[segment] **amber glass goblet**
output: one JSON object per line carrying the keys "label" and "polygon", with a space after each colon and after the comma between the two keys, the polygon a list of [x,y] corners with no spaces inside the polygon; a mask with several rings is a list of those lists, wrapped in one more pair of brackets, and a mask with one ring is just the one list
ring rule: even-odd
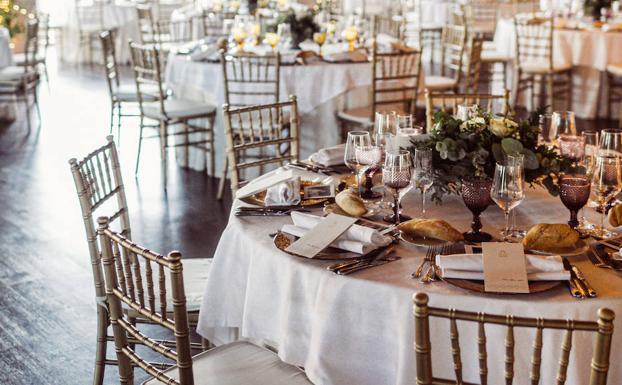
{"label": "amber glass goblet", "polygon": [[473,216],[473,220],[471,224],[471,231],[463,234],[466,241],[476,243],[486,242],[492,240],[492,235],[481,231],[482,227],[480,216],[483,211],[493,202],[491,198],[492,179],[485,177],[479,177],[471,176],[465,177],[462,181],[462,186],[461,195],[466,206],[471,212]]}

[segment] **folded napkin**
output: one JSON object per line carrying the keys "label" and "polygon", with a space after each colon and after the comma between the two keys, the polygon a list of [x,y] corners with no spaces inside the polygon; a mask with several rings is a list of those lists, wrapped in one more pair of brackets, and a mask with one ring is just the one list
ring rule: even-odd
{"label": "folded napkin", "polygon": [[202,45],[193,51],[190,55],[191,61],[199,61],[210,60],[215,59],[218,53],[218,46],[211,44],[209,45]]}
{"label": "folded napkin", "polygon": [[[484,279],[482,254],[456,254],[452,255],[436,255],[436,263],[441,269],[443,277],[480,280]],[[564,269],[562,260],[560,256],[544,256],[528,254],[526,256],[527,267],[526,267],[528,280],[532,281],[545,280],[566,280],[570,279],[570,273]]]}
{"label": "folded napkin", "polygon": [[300,189],[300,176],[296,176],[286,181],[281,182],[268,188],[266,194],[265,201],[264,199],[265,206],[281,206],[296,205],[301,202]]}
{"label": "folded napkin", "polygon": [[321,165],[327,167],[333,166],[340,165],[344,164],[345,144],[342,144],[335,146],[321,149],[315,153],[312,154],[309,159],[313,162]]}
{"label": "folded napkin", "polygon": [[368,57],[365,51],[360,50],[356,50],[351,52],[339,52],[328,54],[324,54],[324,60],[331,62],[364,62],[368,61]]}
{"label": "folded napkin", "polygon": [[336,185],[340,183],[338,179],[328,176],[296,168],[280,167],[277,169],[269,172],[254,179],[238,190],[235,195],[236,199],[241,199],[269,189],[282,183],[296,178],[302,180],[327,184],[331,183]]}
{"label": "folded napkin", "polygon": [[[332,247],[360,254],[364,254],[373,250],[377,248],[378,246],[372,244],[368,244],[361,242],[347,239],[343,239],[340,237],[329,245]],[[304,228],[293,225],[284,225],[280,231],[299,237],[303,236],[310,230]]]}
{"label": "folded napkin", "polygon": [[[378,231],[368,227],[354,224],[349,229],[344,232],[339,239],[345,239],[374,245],[376,247],[388,245],[392,241],[391,237],[382,235]],[[290,214],[295,226],[308,230],[316,226],[323,218],[312,214],[297,212],[293,212]]]}

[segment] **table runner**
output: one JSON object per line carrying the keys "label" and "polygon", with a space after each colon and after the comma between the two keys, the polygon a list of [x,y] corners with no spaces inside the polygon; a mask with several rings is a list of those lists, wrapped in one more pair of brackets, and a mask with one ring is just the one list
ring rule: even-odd
{"label": "table runner", "polygon": [[[431,306],[448,307],[502,314],[511,313],[535,317],[571,318],[595,320],[598,307],[607,306],[622,315],[622,277],[614,272],[593,267],[583,256],[569,258],[582,269],[599,294],[599,298],[579,301],[571,297],[565,285],[538,295],[511,295],[503,296],[476,294],[441,283],[425,285],[409,277],[424,255],[424,250],[401,244],[396,254],[402,256],[402,260],[344,277],[335,275],[324,269],[330,263],[293,257],[277,250],[268,235],[289,222],[290,218],[240,218],[232,216],[218,246],[206,288],[198,328],[200,334],[218,343],[230,342],[233,328],[243,337],[266,340],[278,347],[280,357],[287,362],[305,367],[309,378],[317,385],[355,384],[360,385],[409,385],[415,382],[415,364],[413,342],[412,295],[419,290],[429,294]],[[569,213],[558,200],[542,190],[529,190],[525,200],[518,208],[518,222],[524,227],[540,222],[566,222]],[[576,332],[567,385],[579,385],[588,382],[592,336]],[[432,323],[434,368],[436,374],[453,379],[448,324],[445,320]],[[465,381],[478,382],[476,328],[459,323]],[[462,231],[466,231],[472,218],[458,197],[447,197],[443,206],[429,206],[429,217],[442,217]],[[503,383],[504,328],[487,329],[490,374],[489,383]],[[516,329],[516,384],[527,384],[534,333]],[[562,334],[545,331],[541,383],[554,383]],[[621,316],[616,319],[609,384],[622,383],[622,369],[617,361],[622,351]],[[502,211],[491,206],[482,216],[485,231],[496,233],[504,224]],[[412,192],[405,197],[404,204],[407,213],[418,214],[419,195]],[[592,209],[587,209],[591,219],[596,220]]]}

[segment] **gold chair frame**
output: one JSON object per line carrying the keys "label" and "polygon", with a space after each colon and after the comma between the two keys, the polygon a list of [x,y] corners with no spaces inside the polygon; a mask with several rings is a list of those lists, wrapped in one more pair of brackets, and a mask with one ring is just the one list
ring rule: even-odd
{"label": "gold chair frame", "polygon": [[403,40],[405,32],[405,25],[403,17],[400,16],[373,15],[373,26],[372,35],[376,36],[379,34],[385,34],[389,36],[393,37],[399,40]]}
{"label": "gold chair frame", "polygon": [[[478,324],[477,350],[479,359],[480,384],[487,384],[488,380],[486,324],[506,326],[504,378],[507,384],[512,384],[514,378],[515,344],[514,329],[518,327],[536,329],[532,352],[530,378],[532,384],[540,384],[543,340],[544,329],[563,330],[564,334],[557,376],[557,384],[565,384],[572,345],[572,336],[574,331],[582,331],[595,332],[594,344],[589,385],[606,385],[615,315],[612,310],[605,308],[599,309],[597,322],[522,317],[511,315],[498,315],[432,307],[428,305],[429,298],[424,292],[413,295],[415,327],[415,343],[417,376],[416,381],[417,385],[440,385],[455,384],[473,385],[463,381],[460,342],[457,321],[464,321]],[[450,337],[455,380],[442,379],[434,376],[432,369],[432,347],[430,339],[430,317],[449,319],[450,326]]]}
{"label": "gold chair frame", "polygon": [[503,95],[482,94],[476,93],[466,94],[462,94],[438,92],[432,92],[426,89],[425,91],[426,113],[426,131],[430,131],[433,126],[433,120],[435,112],[438,108],[442,111],[456,111],[458,105],[471,104],[481,105],[482,102],[486,102],[486,108],[489,112],[492,111],[493,103],[500,100],[503,104],[501,114],[506,115],[510,112],[509,99],[509,91],[505,90]]}
{"label": "gold chair frame", "polygon": [[613,103],[620,103],[618,120],[619,126],[622,130],[622,76],[615,74],[608,70],[607,69],[606,75],[608,82],[608,91],[607,98],[606,115],[607,119],[611,119],[611,114]]}
{"label": "gold chair frame", "polygon": [[[110,2],[107,0],[75,0],[74,8],[76,13],[76,19],[77,23],[79,48],[86,46],[87,50],[87,57],[88,63],[93,64],[93,50],[95,46],[94,42],[98,40],[99,36],[99,33],[105,29],[104,14],[104,6]],[[85,26],[91,27],[95,26],[96,30],[90,29],[86,29]],[[80,55],[80,51],[78,51],[78,55]]]}
{"label": "gold chair frame", "polygon": [[467,43],[467,30],[465,26],[461,25],[447,25],[443,27],[441,42],[441,58],[440,75],[446,77],[453,77],[456,82],[455,92],[459,91],[463,73],[463,66],[464,54]]}
{"label": "gold chair frame", "polygon": [[463,89],[465,93],[470,94],[478,93],[479,89],[479,82],[480,78],[482,61],[481,60],[482,49],[484,40],[482,36],[477,34],[468,38],[466,61],[466,65],[464,73],[464,85]]}

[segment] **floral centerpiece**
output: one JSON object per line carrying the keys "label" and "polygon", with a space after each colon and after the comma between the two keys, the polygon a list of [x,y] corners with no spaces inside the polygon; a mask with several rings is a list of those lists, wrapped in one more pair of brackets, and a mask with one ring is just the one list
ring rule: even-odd
{"label": "floral centerpiece", "polygon": [[14,0],[0,0],[0,27],[4,27],[8,29],[10,37],[14,37],[23,31],[21,19],[25,13],[19,6],[14,3]]}
{"label": "floral centerpiece", "polygon": [[313,34],[320,31],[320,27],[315,21],[315,15],[313,11],[294,12],[291,8],[289,11],[280,15],[274,24],[268,27],[268,32],[276,32],[279,24],[289,24],[291,29],[292,46],[299,47],[299,44],[308,39],[313,39]]}
{"label": "floral centerpiece", "polygon": [[557,195],[557,177],[561,172],[570,168],[571,162],[563,158],[549,146],[538,144],[538,135],[540,131],[538,121],[541,111],[533,112],[528,119],[517,122],[509,117],[497,117],[478,109],[468,120],[464,121],[444,112],[438,112],[434,118],[434,125],[427,141],[416,144],[418,146],[426,146],[433,149],[433,163],[435,170],[435,179],[432,189],[432,199],[439,203],[446,194],[459,194],[462,178],[468,176],[493,177],[496,162],[503,161],[505,154],[524,154],[525,181],[532,186],[544,186],[553,195]]}

